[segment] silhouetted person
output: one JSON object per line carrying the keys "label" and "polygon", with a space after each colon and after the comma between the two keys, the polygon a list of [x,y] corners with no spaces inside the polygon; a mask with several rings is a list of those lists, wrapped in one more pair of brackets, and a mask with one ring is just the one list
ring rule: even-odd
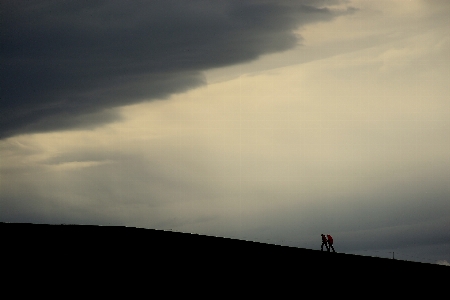
{"label": "silhouetted person", "polygon": [[329,253],[331,248],[332,249],[334,253],[335,252],[336,252],[333,246],[333,239],[331,235],[329,233],[327,236],[328,246],[327,248]]}
{"label": "silhouetted person", "polygon": [[321,234],[322,238],[321,251],[323,251],[323,248],[324,244],[327,250],[328,251],[329,251],[328,242],[326,236],[323,234]]}

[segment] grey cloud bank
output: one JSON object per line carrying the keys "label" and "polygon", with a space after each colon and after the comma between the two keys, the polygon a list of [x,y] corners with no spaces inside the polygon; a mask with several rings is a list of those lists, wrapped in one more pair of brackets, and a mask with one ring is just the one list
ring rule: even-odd
{"label": "grey cloud bank", "polygon": [[[397,259],[411,259],[413,254],[425,262],[450,261],[449,200],[449,71],[448,6],[419,0],[353,1],[175,1],[144,2],[132,6],[124,2],[2,2],[2,68],[0,115],[0,218],[2,222],[61,223],[135,226],[238,238],[320,250],[320,233],[332,233],[337,252],[392,257],[393,250]],[[358,7],[358,13],[352,14],[346,4]]]}
{"label": "grey cloud bank", "polygon": [[111,108],[151,99],[160,99],[205,83],[201,70],[228,65],[255,59],[263,54],[289,49],[298,43],[298,38],[292,31],[305,23],[329,20],[338,14],[328,9],[325,5],[339,1],[137,1],[131,3],[122,1],[63,1],[1,1],[1,61],[0,138],[24,133],[76,128],[89,128],[121,118]]}

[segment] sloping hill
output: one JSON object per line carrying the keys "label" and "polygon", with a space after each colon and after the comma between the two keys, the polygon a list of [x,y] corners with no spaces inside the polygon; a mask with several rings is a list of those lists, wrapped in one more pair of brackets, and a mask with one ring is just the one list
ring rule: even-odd
{"label": "sloping hill", "polygon": [[92,281],[111,276],[138,282],[182,282],[196,285],[215,284],[230,288],[255,285],[256,293],[268,287],[300,288],[303,292],[309,289],[315,293],[321,294],[320,288],[314,286],[323,283],[327,285],[333,284],[342,287],[346,294],[357,293],[352,289],[366,287],[396,290],[404,294],[402,281],[410,286],[420,282],[423,289],[428,281],[437,286],[439,281],[447,282],[450,269],[445,266],[337,253],[330,253],[312,250],[192,234],[122,227],[85,226],[77,225],[50,225],[10,224],[2,223],[0,227],[2,236],[3,254],[5,261],[13,262],[13,267],[10,272],[24,274],[35,272],[57,275],[57,279],[81,276]]}

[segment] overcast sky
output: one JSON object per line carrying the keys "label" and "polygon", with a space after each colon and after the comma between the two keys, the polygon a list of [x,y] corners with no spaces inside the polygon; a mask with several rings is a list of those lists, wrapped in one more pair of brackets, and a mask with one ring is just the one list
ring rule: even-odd
{"label": "overcast sky", "polygon": [[0,222],[63,223],[133,226],[234,238],[320,250],[320,233],[332,233],[337,252],[387,257],[431,263],[449,264],[450,252],[450,1],[440,0],[324,0],[196,1],[1,1],[0,8],[1,19],[0,126]]}

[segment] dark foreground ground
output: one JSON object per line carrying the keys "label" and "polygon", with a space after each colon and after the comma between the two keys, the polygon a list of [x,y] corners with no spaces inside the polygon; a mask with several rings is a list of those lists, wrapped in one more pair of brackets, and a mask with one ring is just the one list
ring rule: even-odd
{"label": "dark foreground ground", "polygon": [[363,297],[379,295],[390,296],[403,296],[426,292],[428,297],[434,293],[442,293],[450,278],[450,267],[431,264],[327,252],[192,234],[126,227],[18,224],[0,223],[3,271],[10,280],[36,284],[41,288],[53,290],[58,286],[65,286],[62,296],[91,287],[103,296],[125,290],[132,294],[144,288],[148,297],[155,296],[155,291],[164,291],[165,295],[190,295],[194,292],[209,298],[217,298],[228,293],[249,293],[254,296],[287,296],[293,294],[296,298],[311,293],[311,297],[321,298],[342,296]]}

